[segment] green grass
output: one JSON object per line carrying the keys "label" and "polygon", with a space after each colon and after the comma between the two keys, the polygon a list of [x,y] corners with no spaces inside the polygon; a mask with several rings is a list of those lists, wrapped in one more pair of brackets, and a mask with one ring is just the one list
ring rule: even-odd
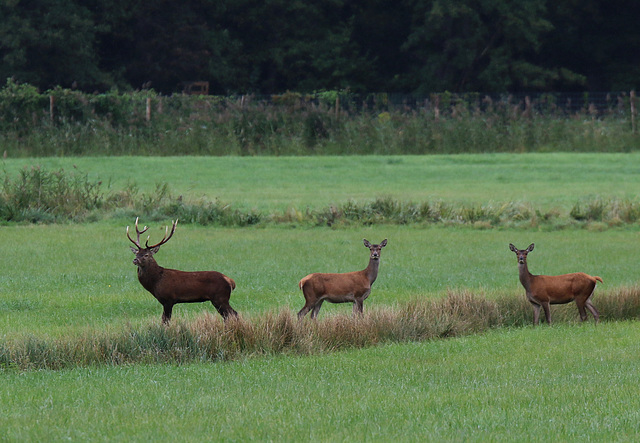
{"label": "green grass", "polygon": [[[389,238],[388,246],[383,250],[379,277],[364,308],[396,305],[416,298],[440,296],[450,289],[468,289],[490,297],[501,294],[525,297],[518,278],[515,256],[507,247],[510,242],[522,248],[534,241],[537,247],[528,259],[532,272],[551,275],[579,271],[601,276],[605,283],[598,286],[594,301],[597,307],[599,295],[616,288],[636,285],[637,279],[634,257],[636,231],[628,229],[597,232],[582,230],[539,232],[443,227],[380,226],[335,230],[327,228],[303,229],[268,228],[226,229],[179,225],[174,238],[155,256],[161,265],[182,270],[219,270],[235,279],[238,285],[231,298],[232,306],[244,315],[256,315],[270,310],[289,309],[297,312],[303,305],[303,297],[297,286],[298,280],[310,272],[343,272],[364,269],[368,261],[368,250],[362,245],[362,237],[377,242]],[[138,284],[124,224],[102,222],[82,225],[33,225],[0,227],[0,254],[8,259],[8,265],[0,268],[0,336],[48,335],[59,336],[90,328],[117,328],[128,322],[159,321],[162,306]],[[174,311],[175,318],[190,318],[205,311],[214,312],[211,304],[179,304]],[[333,305],[325,303],[319,316],[350,312],[351,304]],[[164,234],[164,223],[149,223],[152,240]]]}
{"label": "green grass", "polygon": [[395,345],[307,357],[275,357],[220,364],[164,365],[141,365],[3,374],[0,384],[0,428],[8,441],[54,441],[66,439],[89,441],[120,440],[273,441],[579,441],[636,441],[640,433],[640,392],[637,385],[640,324],[636,322],[609,323],[514,329],[441,341]]}
{"label": "green grass", "polygon": [[[307,357],[275,356],[222,363],[100,366],[54,371],[2,370],[0,380],[0,428],[8,441],[77,440],[236,440],[321,441],[458,440],[638,440],[640,404],[637,385],[640,326],[637,322],[604,322],[594,328],[592,321],[583,325],[571,322],[548,327],[496,330],[483,335],[420,343],[398,344]],[[548,230],[533,227],[477,229],[466,226],[380,225],[337,229],[273,226],[236,229],[180,224],[174,238],[156,255],[160,265],[187,270],[216,269],[234,278],[239,286],[230,299],[233,306],[249,320],[282,310],[298,311],[304,302],[296,282],[309,271],[342,272],[365,268],[368,257],[361,238],[377,242],[388,237],[378,277],[364,312],[442,296],[449,291],[468,290],[494,300],[503,297],[525,298],[509,242],[521,248],[534,241],[537,247],[528,260],[533,273],[552,274],[579,271],[602,276],[593,304],[621,288],[637,286],[636,244],[638,225],[599,231],[597,224],[587,229]],[[219,198],[240,207],[274,210],[291,206],[318,208],[352,199],[370,200],[383,195],[402,200],[441,199],[455,203],[527,201],[536,207],[570,209],[576,201],[589,196],[636,198],[640,177],[635,171],[639,154],[515,154],[417,157],[228,158],[102,158],[5,160],[4,169],[13,175],[24,165],[41,164],[49,168],[78,168],[118,190],[133,180],[146,192],[167,181],[175,194],[191,198]],[[82,224],[0,226],[0,336],[3,342],[49,343],[103,334],[118,336],[123,331],[159,328],[161,305],[139,285],[124,229],[134,218]],[[210,304],[178,305],[173,312],[176,323],[192,324],[214,310]],[[351,312],[351,305],[323,305],[320,321]],[[161,236],[167,221],[143,220],[154,239]],[[578,317],[575,305],[568,305],[569,319]]]}
{"label": "green grass", "polygon": [[173,193],[191,199],[219,199],[238,208],[255,208],[259,210],[285,210],[289,207],[318,209],[350,200],[370,200],[380,197],[390,197],[397,200],[418,202],[440,200],[451,203],[478,204],[514,202],[528,202],[541,209],[560,208],[567,212],[577,201],[589,197],[637,198],[640,178],[635,165],[640,164],[640,154],[579,154],[556,153],[552,154],[491,154],[408,156],[273,157],[92,157],[70,158],[8,159],[3,161],[3,169],[13,177],[24,166],[41,165],[47,168],[73,170],[74,165],[92,179],[103,181],[104,189],[122,190],[130,183],[135,183],[143,192],[153,191],[157,183],[168,183]]}

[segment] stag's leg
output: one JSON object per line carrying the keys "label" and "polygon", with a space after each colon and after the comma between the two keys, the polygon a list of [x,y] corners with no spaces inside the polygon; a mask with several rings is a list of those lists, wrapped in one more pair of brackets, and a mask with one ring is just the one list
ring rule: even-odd
{"label": "stag's leg", "polygon": [[324,300],[322,299],[320,299],[313,307],[312,314],[311,312],[311,317],[312,319],[316,319],[319,312],[321,308],[322,304]]}
{"label": "stag's leg", "polygon": [[222,304],[218,306],[217,304],[212,301],[212,303],[216,309],[223,318],[225,321],[230,317],[238,317],[238,315],[236,311],[231,307],[229,303],[222,303]]}
{"label": "stag's leg", "polygon": [[162,318],[162,323],[166,325],[167,324],[169,323],[172,315],[172,311],[173,305],[171,304],[164,304],[163,307],[164,308]]}
{"label": "stag's leg", "polygon": [[531,302],[532,306],[534,310],[534,326],[535,326],[539,325],[539,319],[541,306],[538,304]]}
{"label": "stag's leg", "polygon": [[549,302],[543,302],[542,305],[543,310],[544,310],[546,321],[548,325],[551,325],[551,321],[550,308]]}

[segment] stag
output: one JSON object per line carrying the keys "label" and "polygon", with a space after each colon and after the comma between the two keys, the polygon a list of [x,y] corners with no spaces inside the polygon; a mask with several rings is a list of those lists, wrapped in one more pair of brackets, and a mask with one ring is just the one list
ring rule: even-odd
{"label": "stag", "polygon": [[230,306],[229,301],[232,290],[236,287],[234,280],[219,272],[211,271],[188,272],[160,267],[153,256],[158,252],[159,248],[170,240],[176,230],[177,220],[173,223],[170,233],[167,226],[162,240],[158,243],[150,246],[148,237],[143,248],[140,243],[140,235],[147,231],[147,225],[141,231],[138,226],[138,218],[136,218],[135,225],[138,240],[133,240],[129,234],[129,226],[127,226],[126,232],[128,239],[136,246],[130,248],[136,255],[132,263],[138,267],[138,278],[142,286],[154,296],[163,307],[162,324],[168,324],[171,318],[173,306],[179,303],[189,303],[210,301],[225,320],[232,316],[237,316],[237,312]]}
{"label": "stag", "polygon": [[306,302],[303,308],[297,313],[300,320],[312,309],[311,318],[316,319],[322,304],[325,300],[332,303],[342,303],[349,302],[353,303],[353,315],[361,314],[363,310],[363,303],[370,294],[372,285],[377,279],[381,249],[387,245],[387,238],[379,244],[372,244],[364,238],[364,244],[370,251],[370,259],[367,268],[361,271],[345,273],[314,273],[306,276],[300,280],[299,286],[303,293]]}
{"label": "stag", "polygon": [[582,321],[587,320],[587,314],[585,308],[593,315],[596,324],[599,320],[599,314],[591,301],[597,282],[603,282],[600,276],[593,276],[580,272],[555,276],[533,275],[529,272],[527,264],[527,256],[534,248],[533,242],[527,249],[521,250],[516,248],[513,244],[509,245],[510,250],[516,254],[518,263],[520,281],[525,289],[528,301],[532,304],[534,311],[534,325],[539,325],[540,308],[544,309],[547,323],[551,325],[550,304],[564,304],[575,301]]}

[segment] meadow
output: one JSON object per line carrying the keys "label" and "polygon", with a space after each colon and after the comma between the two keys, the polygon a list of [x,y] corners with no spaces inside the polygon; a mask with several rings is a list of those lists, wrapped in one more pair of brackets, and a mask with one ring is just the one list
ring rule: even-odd
{"label": "meadow", "polygon": [[637,385],[640,326],[635,321],[592,324],[498,330],[479,335],[420,343],[396,344],[309,357],[280,356],[214,364],[102,366],[70,370],[3,373],[0,394],[0,426],[7,441],[77,440],[88,441],[178,441],[337,441],[636,441],[640,435],[640,390]]}
{"label": "meadow", "polygon": [[[195,439],[359,440],[614,439],[630,440],[638,435],[637,399],[638,327],[636,322],[615,322],[605,316],[601,325],[578,324],[576,305],[551,308],[557,326],[495,329],[484,334],[415,343],[389,344],[360,350],[338,345],[339,351],[305,355],[242,355],[230,361],[178,361],[172,364],[137,364],[83,365],[61,370],[23,370],[8,363],[1,370],[0,425],[9,440],[76,439],[90,440],[176,438],[187,433]],[[446,223],[385,224],[313,227],[292,221],[237,228],[180,223],[173,239],[156,255],[160,265],[186,270],[215,269],[230,275],[238,283],[230,302],[248,323],[283,312],[295,313],[304,303],[296,282],[310,271],[342,272],[365,268],[369,256],[361,238],[377,242],[387,237],[379,275],[364,310],[379,312],[465,290],[489,300],[524,299],[514,254],[507,249],[510,242],[522,248],[535,241],[529,261],[531,272],[549,274],[582,271],[604,278],[594,297],[594,304],[637,284],[634,258],[638,224],[583,224],[495,226]],[[521,201],[566,216],[576,202],[588,198],[636,199],[638,154],[491,154],[485,155],[434,156],[274,158],[140,157],[5,159],[2,167],[10,175],[27,165],[82,170],[117,191],[132,181],[146,192],[164,182],[185,199],[218,198],[238,207],[280,212],[383,197],[407,201],[437,200],[476,205]],[[73,343],[74,338],[157,328],[162,306],[138,284],[124,228],[135,220],[125,211],[95,222],[50,224],[6,223],[0,227],[0,253],[6,260],[0,272],[0,335],[3,345]],[[186,325],[206,320],[221,325],[210,304],[176,305],[173,321]],[[318,322],[350,321],[351,305],[324,305]],[[153,238],[161,237],[169,220],[144,220]]]}
{"label": "meadow", "polygon": [[423,201],[440,200],[453,203],[480,204],[514,202],[529,202],[541,209],[557,207],[565,209],[582,199],[593,197],[637,198],[637,191],[640,181],[636,166],[640,161],[640,153],[605,154],[563,153],[438,155],[422,156],[329,156],[307,157],[77,157],[10,158],[2,160],[2,170],[12,178],[25,166],[39,165],[50,170],[82,171],[92,180],[102,182],[103,190],[121,190],[132,184],[144,192],[153,192],[159,183],[167,183],[174,194],[190,199],[218,199],[235,207],[263,210],[285,210],[291,208],[320,208],[352,199],[357,201],[385,197],[403,201]]}

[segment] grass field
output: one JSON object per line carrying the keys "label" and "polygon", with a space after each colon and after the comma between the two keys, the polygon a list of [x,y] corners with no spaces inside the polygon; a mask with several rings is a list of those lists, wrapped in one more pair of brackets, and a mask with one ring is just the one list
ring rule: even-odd
{"label": "grass field", "polygon": [[296,208],[319,208],[353,199],[358,200],[388,197],[403,201],[420,201],[442,200],[453,203],[530,202],[537,208],[568,208],[580,199],[597,196],[624,198],[637,198],[640,180],[636,165],[640,163],[640,154],[579,154],[556,153],[552,154],[490,154],[411,156],[281,157],[134,157],[5,159],[2,164],[7,174],[14,175],[23,167],[37,164],[52,169],[72,170],[74,166],[94,179],[102,180],[105,188],[120,190],[133,181],[142,191],[152,191],[158,183],[168,183],[173,193],[194,199],[204,197],[210,199],[218,198],[239,208],[255,208],[261,210]]}
{"label": "grass field", "polygon": [[[604,322],[595,328],[592,323],[491,331],[487,334],[433,342],[401,344],[308,357],[275,356],[218,364],[102,366],[67,370],[21,372],[11,368],[0,368],[0,427],[8,441],[61,440],[176,440],[188,435],[193,440],[453,440],[636,440],[640,432],[637,384],[640,328],[636,322]],[[279,226],[220,228],[183,224],[156,256],[160,265],[187,270],[216,269],[234,278],[238,286],[230,302],[248,320],[275,310],[299,311],[304,301],[296,282],[310,271],[343,272],[365,268],[369,256],[361,238],[377,242],[387,237],[378,279],[364,309],[391,307],[417,299],[439,297],[451,290],[467,289],[491,299],[500,296],[524,297],[510,243],[522,248],[535,241],[528,263],[533,273],[549,274],[582,271],[603,277],[593,302],[618,288],[637,286],[636,246],[639,226],[556,230],[529,228],[475,229],[469,226],[381,225],[337,229]],[[119,190],[133,179],[141,189],[152,190],[158,182],[168,182],[173,192],[191,198],[218,198],[239,206],[264,210],[324,206],[349,200],[388,196],[402,200],[441,199],[454,202],[528,201],[535,207],[568,209],[578,200],[592,196],[638,198],[638,154],[493,154],[422,157],[204,158],[83,158],[4,160],[3,169],[11,175],[27,164],[79,169]],[[135,220],[109,219],[95,223],[47,225],[0,225],[0,255],[5,258],[0,269],[0,341],[8,343],[34,337],[51,339],[123,329],[128,324],[159,324],[161,305],[139,285],[124,227]],[[210,304],[176,305],[175,320],[188,322],[214,310]],[[324,305],[319,318],[350,312],[351,305]],[[149,225],[152,239],[162,236],[166,222],[140,220]]]}
{"label": "grass field", "polygon": [[637,322],[574,325],[495,331],[482,335],[433,342],[393,345],[305,358],[281,357],[220,364],[129,366],[3,374],[0,392],[0,426],[7,441],[111,441],[115,440],[276,441],[636,441],[640,435],[640,389],[637,384],[640,326]]}
{"label": "grass field", "polygon": [[[617,287],[634,285],[637,281],[634,259],[636,230],[530,232],[521,230],[477,230],[472,228],[385,226],[338,230],[326,228],[306,229],[267,228],[226,229],[179,225],[174,238],[155,256],[162,266],[186,270],[215,269],[230,275],[238,283],[231,300],[232,306],[245,316],[278,309],[300,310],[304,300],[297,286],[299,279],[311,272],[342,272],[364,269],[368,261],[368,250],[362,243],[363,237],[375,242],[388,238],[388,246],[383,250],[379,277],[364,308],[404,303],[414,298],[439,296],[449,289],[469,289],[488,296],[507,293],[522,297],[515,256],[508,248],[510,241],[522,248],[535,241],[536,247],[529,260],[532,272],[553,274],[582,271],[601,276],[606,283],[599,285],[595,298]],[[0,228],[3,234],[0,252],[4,257],[11,257],[10,265],[0,269],[0,334],[6,337],[29,334],[69,334],[73,330],[117,325],[144,320],[157,321],[161,313],[161,305],[139,285],[124,225],[99,223],[83,225],[7,226]],[[214,309],[210,304],[177,305],[174,314],[178,319]],[[324,305],[320,315],[350,311],[351,305]],[[154,237],[160,237],[164,232],[162,224],[150,228]]]}

